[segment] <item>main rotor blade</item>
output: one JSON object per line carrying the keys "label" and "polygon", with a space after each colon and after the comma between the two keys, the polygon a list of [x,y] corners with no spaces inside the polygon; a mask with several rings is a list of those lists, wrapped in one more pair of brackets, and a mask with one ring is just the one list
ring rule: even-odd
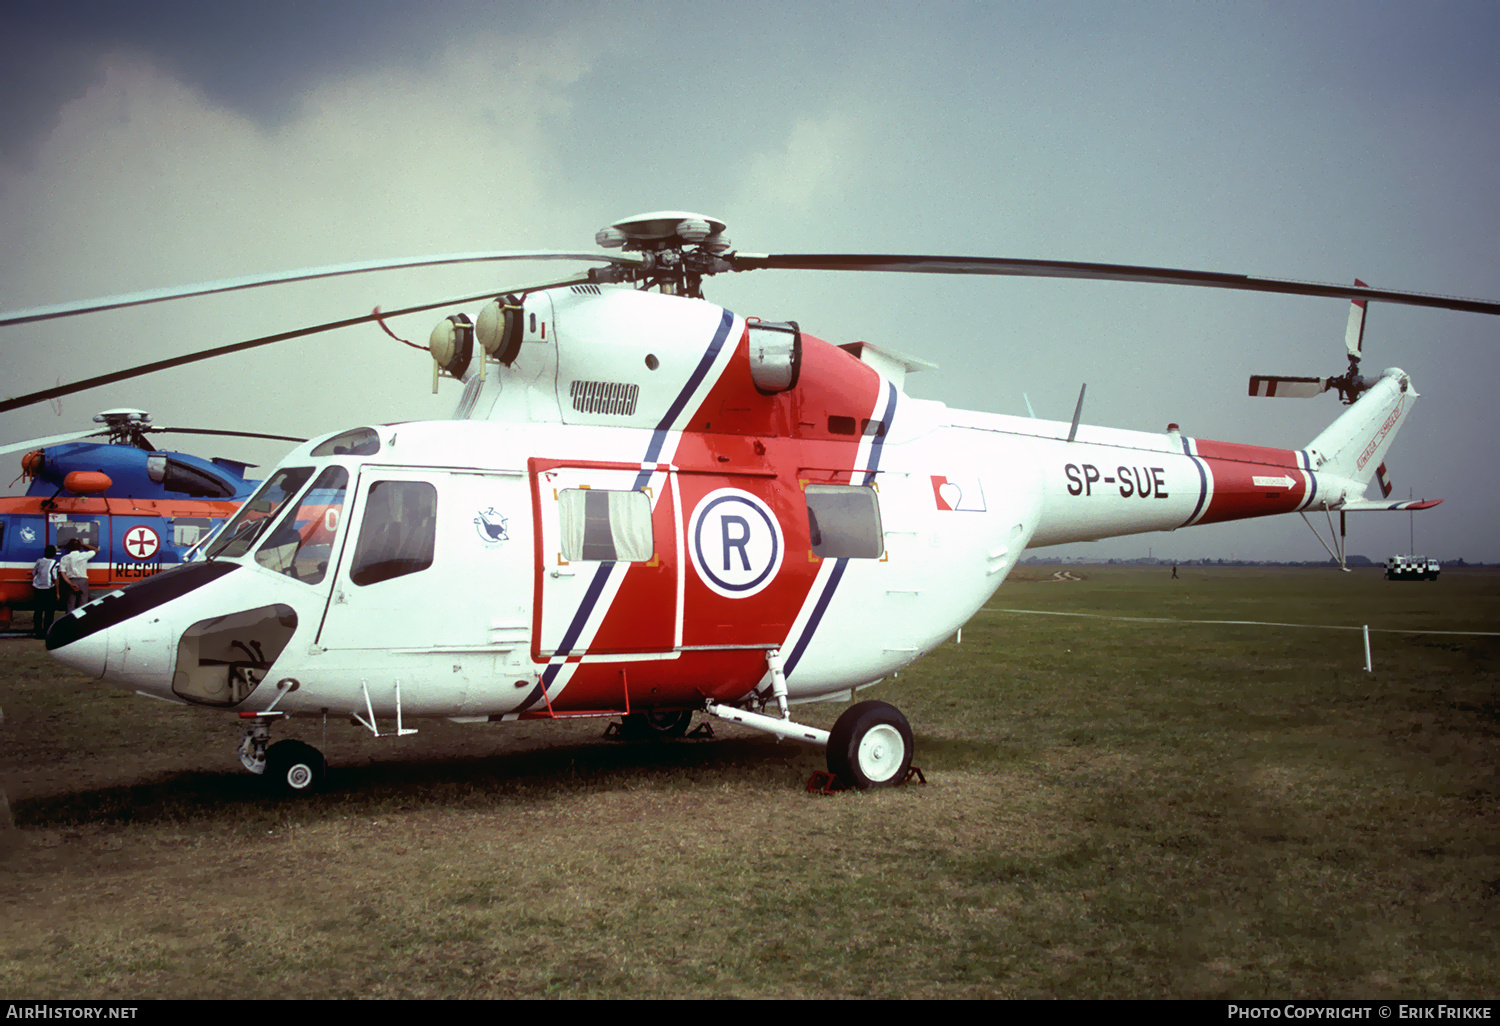
{"label": "main rotor blade", "polygon": [[1225,273],[1113,264],[955,256],[828,254],[753,254],[733,253],[724,258],[738,271],[765,269],[872,271],[915,273],[991,275],[1086,279],[1182,285],[1333,298],[1373,300],[1496,315],[1500,315],[1500,302],[1355,286],[1258,277]]}
{"label": "main rotor blade", "polygon": [[14,452],[23,451],[30,451],[94,436],[105,435],[109,434],[109,428],[78,431],[58,435],[36,438],[17,443],[13,443],[0,447],[0,456],[4,456]]}
{"label": "main rotor blade", "polygon": [[179,433],[212,436],[237,437],[285,441],[301,443],[306,442],[306,438],[283,435],[230,430],[171,427],[152,427],[147,429],[147,433]]}
{"label": "main rotor blade", "polygon": [[522,288],[491,289],[475,294],[389,311],[382,311],[222,346],[179,357],[159,361],[0,401],[1,413],[93,388],[183,365],[283,341],[381,319],[491,298],[498,295],[590,283],[586,276]]}
{"label": "main rotor blade", "polygon": [[593,253],[576,253],[552,251],[499,251],[400,259],[376,260],[235,278],[192,285],[146,291],[21,310],[0,314],[1,327],[184,298],[301,281],[386,270],[466,263],[514,260],[577,260],[632,265],[640,263],[639,258]]}

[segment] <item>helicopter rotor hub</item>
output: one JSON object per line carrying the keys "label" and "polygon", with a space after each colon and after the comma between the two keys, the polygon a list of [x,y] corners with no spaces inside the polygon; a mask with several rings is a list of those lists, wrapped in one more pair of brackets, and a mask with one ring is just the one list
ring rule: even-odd
{"label": "helicopter rotor hub", "polygon": [[666,292],[701,298],[701,281],[703,277],[733,269],[731,263],[720,255],[730,249],[730,240],[723,235],[726,226],[723,221],[704,215],[682,211],[656,211],[623,219],[596,233],[596,242],[602,247],[640,253],[643,261],[638,265],[612,265],[590,271],[591,277],[599,283],[641,283],[644,288],[656,287]]}

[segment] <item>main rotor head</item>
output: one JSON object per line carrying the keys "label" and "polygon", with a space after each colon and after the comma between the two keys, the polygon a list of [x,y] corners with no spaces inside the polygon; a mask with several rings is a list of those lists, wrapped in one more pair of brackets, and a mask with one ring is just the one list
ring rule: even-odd
{"label": "main rotor head", "polygon": [[643,259],[639,265],[615,264],[590,271],[590,278],[601,283],[641,283],[645,288],[657,287],[663,292],[701,298],[701,280],[705,276],[735,269],[722,255],[730,250],[730,240],[722,234],[727,226],[723,221],[704,215],[682,211],[656,211],[623,219],[596,233],[595,242],[602,247],[640,253]]}
{"label": "main rotor head", "polygon": [[103,411],[93,417],[94,422],[105,425],[109,434],[108,443],[132,445],[153,452],[154,448],[145,438],[145,433],[151,430],[151,415],[139,409],[119,408]]}

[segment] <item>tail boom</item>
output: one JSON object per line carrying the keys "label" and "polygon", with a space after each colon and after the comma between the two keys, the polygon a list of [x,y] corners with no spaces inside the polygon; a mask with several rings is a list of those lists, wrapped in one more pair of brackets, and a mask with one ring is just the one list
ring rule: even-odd
{"label": "tail boom", "polygon": [[1065,425],[1015,418],[967,414],[963,426],[1010,436],[1030,436],[999,465],[1036,461],[1043,483],[1043,507],[1029,548],[1311,510],[1426,508],[1420,504],[1372,503],[1362,497],[1417,396],[1404,372],[1394,369],[1385,371],[1359,399],[1305,449],[1295,450],[1191,438],[1169,429],[1164,435],[1083,427],[1069,442]]}

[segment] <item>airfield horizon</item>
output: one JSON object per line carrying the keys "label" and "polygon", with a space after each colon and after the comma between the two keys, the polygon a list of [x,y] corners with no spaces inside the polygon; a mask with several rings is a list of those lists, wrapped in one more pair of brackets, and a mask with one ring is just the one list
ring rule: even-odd
{"label": "airfield horizon", "polygon": [[[238,730],[231,718],[143,701],[61,668],[25,638],[0,643],[0,770],[14,820],[0,865],[0,975],[9,993],[41,998],[675,996],[898,997],[1493,998],[1500,960],[1491,941],[1500,922],[1499,639],[1473,635],[1500,625],[1500,572],[1463,569],[1429,583],[1387,583],[1373,567],[1348,574],[1291,567],[1146,567],[1067,564],[1076,581],[1052,581],[1056,566],[1022,565],[955,641],[860,696],[898,702],[910,716],[927,785],[822,798],[801,790],[822,753],[715,723],[716,739],[660,745],[603,741],[601,721],[478,726],[422,721],[415,737],[378,741],[342,723],[328,725],[329,789],[301,803],[268,800],[232,758]],[[1351,632],[1143,620],[1269,620],[1426,633],[1376,633],[1369,674]],[[800,705],[798,717],[826,728],[842,705]],[[319,723],[296,720],[287,730],[321,742]]]}

